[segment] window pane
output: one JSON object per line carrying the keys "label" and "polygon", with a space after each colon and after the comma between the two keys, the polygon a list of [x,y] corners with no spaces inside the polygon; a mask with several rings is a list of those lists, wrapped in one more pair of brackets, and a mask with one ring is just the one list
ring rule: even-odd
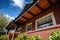
{"label": "window pane", "polygon": [[32,27],[32,24],[31,24],[27,26],[27,31],[30,31]]}
{"label": "window pane", "polygon": [[51,14],[50,16],[45,17],[37,21],[37,27],[38,29],[41,28],[53,25],[52,18]]}

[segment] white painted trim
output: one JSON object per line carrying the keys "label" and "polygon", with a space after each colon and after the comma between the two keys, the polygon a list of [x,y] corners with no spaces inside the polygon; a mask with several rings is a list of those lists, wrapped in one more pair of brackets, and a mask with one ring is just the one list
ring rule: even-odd
{"label": "white painted trim", "polygon": [[29,2],[26,4],[29,4],[33,2],[33,1]]}
{"label": "white painted trim", "polygon": [[51,12],[53,23],[55,26],[56,24],[56,22],[53,12]]}
{"label": "white painted trim", "polygon": [[26,32],[28,32],[27,29],[28,26],[32,24],[32,22],[26,25]]}
{"label": "white painted trim", "polygon": [[53,12],[50,13],[40,18],[35,21],[35,28],[37,31],[37,21],[46,17],[51,15],[52,17],[53,25],[56,25],[56,22]]}

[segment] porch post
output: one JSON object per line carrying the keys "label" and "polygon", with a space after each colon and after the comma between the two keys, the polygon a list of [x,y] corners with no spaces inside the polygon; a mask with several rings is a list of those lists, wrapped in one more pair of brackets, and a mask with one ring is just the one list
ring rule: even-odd
{"label": "porch post", "polygon": [[14,40],[14,34],[17,28],[17,26],[14,22],[15,26],[15,27],[12,38],[11,40]]}

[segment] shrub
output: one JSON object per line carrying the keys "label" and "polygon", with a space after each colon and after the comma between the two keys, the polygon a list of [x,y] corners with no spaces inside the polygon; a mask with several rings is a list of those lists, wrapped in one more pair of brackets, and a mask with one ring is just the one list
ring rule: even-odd
{"label": "shrub", "polygon": [[14,39],[16,40],[28,40],[28,38],[26,34],[19,34],[17,38]]}
{"label": "shrub", "polygon": [[33,36],[28,39],[29,40],[43,40],[39,37],[41,36],[36,35],[38,36]]}
{"label": "shrub", "polygon": [[19,34],[17,38],[14,39],[17,40],[40,40],[42,39],[38,36],[35,36],[29,37],[25,34]]}
{"label": "shrub", "polygon": [[2,35],[1,37],[0,35],[0,40],[8,40],[8,35]]}
{"label": "shrub", "polygon": [[51,36],[49,36],[48,40],[60,40],[60,31],[58,30],[57,30],[53,32],[52,31]]}

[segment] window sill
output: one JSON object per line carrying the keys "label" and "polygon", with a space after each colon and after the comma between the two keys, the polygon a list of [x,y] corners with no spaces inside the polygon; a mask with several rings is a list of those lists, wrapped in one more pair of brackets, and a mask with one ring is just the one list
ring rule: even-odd
{"label": "window sill", "polygon": [[56,28],[60,28],[60,23],[59,25],[55,25],[43,28],[30,31],[26,32],[26,33],[30,34],[28,33],[32,33],[41,31],[48,30]]}

